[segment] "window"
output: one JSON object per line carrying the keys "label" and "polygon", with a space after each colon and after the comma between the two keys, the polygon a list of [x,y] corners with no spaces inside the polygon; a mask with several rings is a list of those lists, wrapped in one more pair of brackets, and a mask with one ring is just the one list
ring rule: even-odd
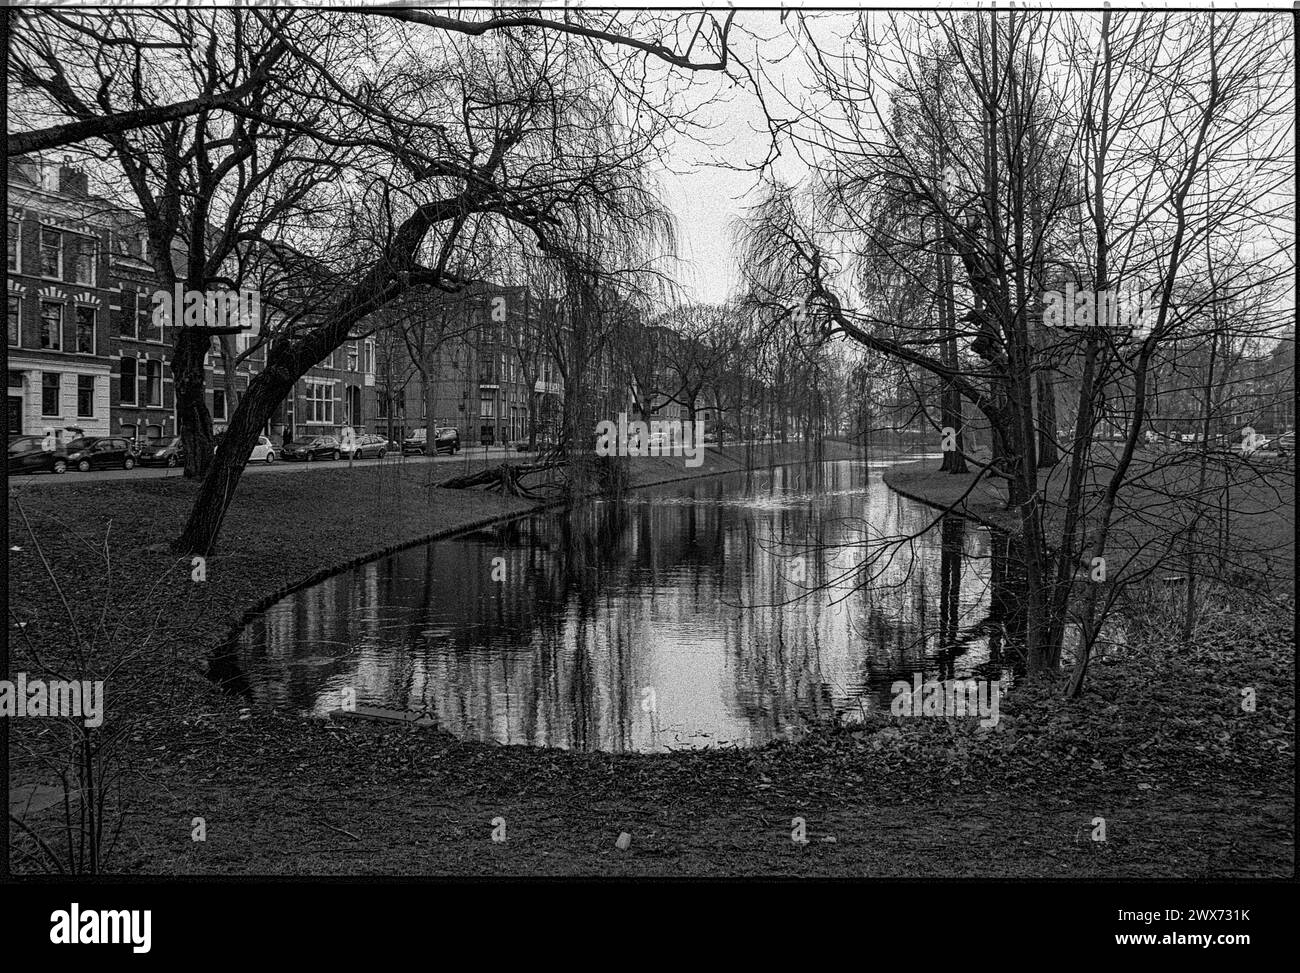
{"label": "window", "polygon": [[151,300],[137,302],[136,320],[143,318],[143,323],[139,325],[139,333],[143,340],[158,342],[163,341],[163,325],[164,315],[158,315],[158,323],[155,323],[154,313],[154,307]]}
{"label": "window", "polygon": [[358,343],[350,342],[347,348],[347,369],[351,371],[358,371],[359,359]]}
{"label": "window", "polygon": [[7,245],[8,271],[19,271],[21,257],[20,253],[21,223],[16,220],[9,220],[7,224]]}
{"label": "window", "polygon": [[18,346],[21,342],[21,302],[19,298],[12,296],[8,296],[8,344]]}
{"label": "window", "polygon": [[160,406],[162,402],[162,361],[150,360],[145,363],[146,373],[146,404],[150,406]]}
{"label": "window", "polygon": [[115,255],[137,259],[149,260],[149,244],[147,234],[143,233],[133,234],[125,232],[115,232],[112,238],[112,248]]}
{"label": "window", "polygon": [[91,375],[77,375],[77,417],[94,417],[94,409],[95,376]]}
{"label": "window", "polygon": [[124,288],[120,298],[122,307],[111,309],[111,316],[114,332],[120,336],[134,338],[137,334],[137,292],[130,288]]}
{"label": "window", "polygon": [[61,339],[63,312],[63,304],[54,302],[42,301],[40,307],[40,345],[41,349],[60,350],[62,346]]}
{"label": "window", "polygon": [[480,406],[480,418],[493,418],[495,415],[495,394],[490,392],[481,392]]}
{"label": "window", "polygon": [[69,238],[73,269],[72,279],[76,284],[94,285],[96,276],[97,249],[97,242],[94,238],[70,234]]}
{"label": "window", "polygon": [[119,398],[121,403],[134,405],[137,401],[137,358],[128,356],[123,356],[120,363]]}
{"label": "window", "polygon": [[137,425],[133,423],[121,422],[121,430],[122,434],[134,442],[137,436]]}
{"label": "window", "polygon": [[213,394],[213,403],[212,418],[218,420],[226,420],[226,406],[224,390],[218,389],[214,389]]}
{"label": "window", "polygon": [[62,278],[63,255],[62,236],[60,231],[42,227],[40,235],[40,268],[42,276],[58,279]]}
{"label": "window", "polygon": [[375,372],[375,346],[373,341],[367,340],[364,345],[364,372],[372,374]]}
{"label": "window", "polygon": [[88,306],[76,306],[76,339],[75,352],[85,354],[95,354],[95,337],[96,309]]}
{"label": "window", "polygon": [[60,412],[59,408],[60,386],[60,375],[56,373],[43,373],[42,378],[41,407],[43,416],[58,416]]}
{"label": "window", "polygon": [[145,427],[146,431],[146,439],[149,444],[158,444],[163,438],[163,426],[155,424],[150,424]]}
{"label": "window", "polygon": [[376,406],[376,419],[387,419],[389,414],[390,397],[385,394],[378,396]]}
{"label": "window", "polygon": [[307,386],[307,423],[333,423],[333,388],[331,383],[325,383],[309,382]]}

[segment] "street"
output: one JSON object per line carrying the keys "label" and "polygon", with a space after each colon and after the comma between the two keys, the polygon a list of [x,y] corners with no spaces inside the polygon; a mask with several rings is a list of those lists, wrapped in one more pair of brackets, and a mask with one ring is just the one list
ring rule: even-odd
{"label": "street", "polygon": [[[183,468],[152,467],[138,466],[131,470],[100,470],[83,473],[71,470],[63,474],[42,472],[30,474],[9,474],[8,481],[10,486],[43,486],[123,479],[140,479],[183,478]],[[357,467],[370,467],[386,464],[436,464],[447,465],[492,459],[504,459],[533,455],[499,447],[461,448],[458,454],[432,457],[416,455],[402,456],[390,454],[381,460],[374,458],[353,461],[351,465]],[[245,467],[245,474],[271,474],[344,469],[350,467],[347,460],[334,461],[330,460],[308,462],[277,459],[274,463],[256,462]]]}

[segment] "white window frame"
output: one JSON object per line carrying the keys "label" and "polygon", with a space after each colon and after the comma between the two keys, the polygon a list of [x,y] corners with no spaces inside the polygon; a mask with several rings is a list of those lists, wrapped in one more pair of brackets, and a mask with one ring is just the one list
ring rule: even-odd
{"label": "white window frame", "polygon": [[[61,416],[62,403],[61,399],[62,391],[62,373],[54,372],[41,372],[41,412],[40,414],[42,418],[56,418]],[[47,375],[52,375],[56,377],[57,383],[56,390],[56,412],[50,413],[45,412],[45,394],[46,382],[45,380]]]}
{"label": "white window frame", "polygon": [[[9,294],[8,299],[16,303],[17,312],[16,317],[17,330],[14,342],[8,342],[9,347],[21,347],[22,331],[22,320],[23,300],[21,296]],[[7,336],[8,334],[8,302],[7,304]]]}
{"label": "white window frame", "polygon": [[[65,266],[64,241],[64,231],[60,228],[41,223],[38,239],[38,268],[43,279],[63,281],[63,277]],[[56,233],[60,239],[57,251],[58,259],[57,276],[51,277],[45,273],[45,265],[44,261],[45,247],[44,237],[47,232]]]}
{"label": "white window frame", "polygon": [[[128,334],[121,332],[120,325],[114,337],[138,340],[139,336],[139,292],[135,290],[128,291],[124,290],[118,296],[122,315],[131,322],[131,330]],[[131,294],[131,304],[128,308],[127,299],[127,294]]]}
{"label": "white window frame", "polygon": [[[99,309],[97,305],[82,303],[77,303],[74,307],[74,353],[95,355],[97,346],[98,314]],[[79,344],[80,329],[79,312],[83,308],[89,310],[92,316],[90,351],[86,352],[81,351]]]}
{"label": "white window frame", "polygon": [[[124,355],[120,358],[119,371],[119,404],[135,406],[139,404],[139,362],[137,357],[133,355]],[[122,397],[121,392],[124,373],[123,364],[130,360],[133,364],[133,376],[131,384],[131,396],[129,400]]]}
{"label": "white window frame", "polygon": [[308,380],[306,384],[306,401],[308,417],[305,424],[310,425],[333,425],[334,407],[334,382]]}
{"label": "white window frame", "polygon": [[[163,403],[163,376],[162,361],[158,359],[145,359],[145,376],[146,378],[145,407],[161,407]],[[152,366],[157,366],[158,381],[157,383],[158,399],[155,403],[149,396],[149,374]]]}
{"label": "white window frame", "polygon": [[[96,384],[94,375],[77,374],[77,382],[75,412],[77,418],[95,418],[95,404]],[[88,413],[82,413],[81,409],[82,379],[90,379],[90,400]]]}
{"label": "white window frame", "polygon": [[[95,236],[79,233],[65,233],[65,238],[70,235],[77,244],[74,256],[72,271],[74,276],[69,282],[80,286],[97,287],[99,252],[100,240]],[[78,258],[81,254],[80,243],[87,240],[90,244],[90,264],[89,281],[80,281],[75,278]]]}
{"label": "white window frame", "polygon": [[63,301],[41,300],[38,307],[38,335],[43,335],[45,330],[45,318],[42,312],[47,305],[59,307],[59,318],[57,332],[58,344],[49,346],[42,344],[39,349],[49,351],[63,351],[62,341],[66,306]]}
{"label": "white window frame", "polygon": [[22,233],[23,219],[8,218],[8,225],[17,229],[9,238],[13,240],[15,252],[14,266],[8,267],[8,271],[16,273],[22,273]]}

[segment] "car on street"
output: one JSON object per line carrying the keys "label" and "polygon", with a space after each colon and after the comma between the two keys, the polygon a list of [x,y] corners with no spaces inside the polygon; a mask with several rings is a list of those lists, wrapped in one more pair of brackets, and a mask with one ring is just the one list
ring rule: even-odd
{"label": "car on street", "polygon": [[434,453],[443,452],[454,455],[460,448],[460,439],[458,430],[453,427],[444,427],[436,429]]}
{"label": "car on street", "polygon": [[11,475],[46,471],[57,473],[64,473],[68,467],[67,452],[63,449],[48,450],[44,449],[42,436],[23,435],[11,439],[8,444],[7,472]]}
{"label": "car on street", "polygon": [[427,436],[427,429],[423,428],[415,430],[402,444],[402,451],[404,455],[412,454],[425,455],[433,453],[445,452],[449,454],[455,454],[460,448],[460,439],[458,430],[453,427],[441,427],[435,429],[435,436],[432,450],[430,451]]}
{"label": "car on street", "polygon": [[427,429],[420,428],[415,430],[402,441],[402,455],[416,454],[421,455],[425,454],[427,446]]}
{"label": "car on street", "polygon": [[292,461],[312,461],[324,459],[339,460],[343,455],[341,441],[335,436],[318,436],[312,439],[299,442],[294,442],[281,448],[281,458]]}
{"label": "car on street", "polygon": [[131,470],[136,466],[137,455],[134,445],[130,440],[122,437],[80,437],[68,443],[66,447],[68,465],[73,466],[81,472],[87,472],[93,469],[116,468]]}
{"label": "car on street", "polygon": [[[280,455],[280,448],[275,446],[267,435],[259,435],[258,440],[254,445],[250,453],[248,462],[264,462],[268,464],[274,463]],[[225,436],[224,430],[214,436],[214,454],[218,451]],[[183,463],[183,453],[181,459]]]}
{"label": "car on street", "polygon": [[376,435],[362,435],[353,440],[351,446],[343,444],[341,448],[345,457],[349,456],[354,459],[362,459],[374,457],[383,459],[388,449],[388,442],[384,437]]}
{"label": "car on street", "polygon": [[268,464],[274,463],[278,456],[277,449],[266,435],[260,435],[249,456],[249,462],[264,462]]}
{"label": "car on street", "polygon": [[175,437],[169,440],[162,440],[147,444],[139,448],[137,460],[141,466],[165,466],[171,468],[184,465],[185,457],[182,437]]}

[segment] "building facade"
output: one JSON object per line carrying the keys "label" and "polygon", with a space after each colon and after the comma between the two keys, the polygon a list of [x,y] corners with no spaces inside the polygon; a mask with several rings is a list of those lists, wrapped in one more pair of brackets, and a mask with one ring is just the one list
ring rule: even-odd
{"label": "building facade", "polygon": [[81,435],[106,435],[113,430],[111,411],[112,352],[108,326],[112,293],[108,263],[110,222],[103,206],[87,195],[85,176],[70,167],[31,163],[10,164],[7,222],[7,296],[8,342],[7,435],[42,435],[51,430],[62,443]]}
{"label": "building facade", "polygon": [[[506,287],[484,284],[439,306],[435,302],[426,313],[445,315],[437,327],[426,328],[418,321],[400,324],[378,333],[375,397],[377,431],[397,439],[429,425],[432,405],[432,426],[457,428],[463,445],[504,445],[529,439],[530,419],[540,439],[557,437],[564,388],[547,340],[554,321],[554,302],[544,302],[523,287]],[[415,362],[425,341],[423,368]]]}
{"label": "building facade", "polygon": [[[89,192],[87,175],[71,166],[26,157],[8,165],[8,436],[56,434],[64,443],[79,435],[121,435],[141,443],[166,441],[180,434],[170,363],[173,337],[170,320],[154,314],[153,294],[163,288],[142,217]],[[553,351],[567,347],[558,301],[540,299],[526,288],[482,283],[455,296],[418,295],[402,311],[404,324],[375,327],[372,335],[351,340],[305,373],[273,414],[264,431],[279,445],[287,434],[297,441],[352,430],[400,439],[426,426],[457,428],[464,445],[499,445],[560,438],[565,384]],[[267,363],[266,335],[275,331],[276,310],[267,306],[262,334],[215,337],[205,362],[207,403],[217,434],[224,430],[241,396]],[[616,340],[586,366],[593,386],[588,408],[611,418],[632,408],[632,377]],[[651,414],[670,417],[680,410],[673,403],[657,402]],[[421,330],[419,313],[439,314],[438,327]],[[175,252],[173,265],[184,266],[185,253]]]}

